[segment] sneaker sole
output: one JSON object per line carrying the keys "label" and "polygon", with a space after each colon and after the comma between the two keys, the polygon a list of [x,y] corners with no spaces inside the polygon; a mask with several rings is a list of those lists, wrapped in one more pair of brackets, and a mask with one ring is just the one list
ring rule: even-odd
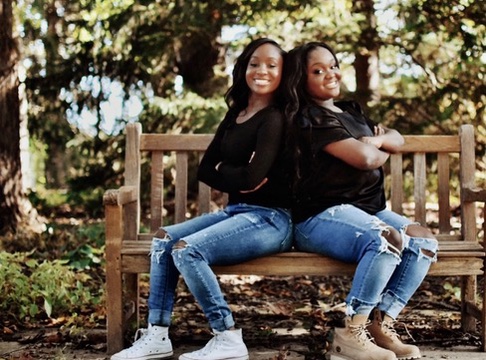
{"label": "sneaker sole", "polygon": [[353,360],[353,359],[342,355],[330,354],[328,356],[328,360]]}
{"label": "sneaker sole", "polygon": [[173,356],[173,352],[167,352],[169,353],[158,354],[154,355],[137,357],[127,358],[115,357],[111,357],[110,360],[156,360],[168,358]]}
{"label": "sneaker sole", "polygon": [[[216,360],[249,360],[249,356],[248,355],[244,355],[246,356],[235,357],[221,358]],[[197,358],[188,357],[183,354],[179,356],[179,360],[194,360]]]}

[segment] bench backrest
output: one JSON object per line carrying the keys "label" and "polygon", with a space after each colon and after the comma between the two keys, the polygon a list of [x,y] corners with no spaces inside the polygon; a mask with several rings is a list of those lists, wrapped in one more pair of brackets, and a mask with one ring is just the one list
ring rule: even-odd
{"label": "bench backrest", "polygon": [[[419,135],[407,135],[401,153],[392,155],[386,167],[390,173],[387,179],[387,187],[390,193],[389,200],[394,211],[408,215],[437,232],[439,240],[457,240],[476,241],[475,204],[470,202],[462,203],[460,210],[460,218],[452,217],[451,200],[456,198],[458,207],[464,186],[473,187],[475,170],[475,149],[474,130],[471,125],[462,125],[458,135],[437,136]],[[136,226],[123,229],[128,238],[147,238],[163,224],[164,204],[170,199],[174,204],[174,222],[184,221],[190,205],[188,187],[191,172],[198,162],[190,161],[191,154],[196,154],[196,159],[200,159],[212,138],[213,134],[144,134],[139,123],[127,125],[127,137],[125,167],[125,185],[134,186],[141,192],[149,192],[149,196],[141,197],[149,199],[149,221],[147,235],[140,234],[140,203],[128,209],[130,217],[136,217]],[[211,189],[203,183],[198,182],[196,214],[201,214],[210,210],[211,198]],[[164,173],[169,166],[173,168],[175,188],[175,193],[166,195],[168,184],[164,184]],[[403,205],[409,201],[406,197],[405,187],[413,187],[413,214],[406,213]],[[150,169],[150,184],[141,183],[142,162],[147,158]],[[437,220],[427,218],[428,207],[427,198],[435,198],[433,205]],[[455,179],[451,169],[459,165],[459,176]],[[451,186],[452,180],[455,186]]]}

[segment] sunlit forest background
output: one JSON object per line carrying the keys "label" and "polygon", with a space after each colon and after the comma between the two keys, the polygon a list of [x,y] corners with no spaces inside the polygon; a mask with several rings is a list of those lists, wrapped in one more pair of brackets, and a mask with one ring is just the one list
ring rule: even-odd
{"label": "sunlit forest background", "polygon": [[[405,134],[456,134],[461,123],[475,126],[477,184],[486,187],[486,105],[485,2],[468,0],[360,0],[82,0],[0,0],[0,251],[0,309],[12,322],[84,311],[89,307],[99,309],[89,312],[93,322],[103,317],[103,262],[104,240],[102,196],[105,190],[120,186],[123,180],[124,130],[126,124],[139,121],[145,132],[194,133],[213,132],[227,110],[223,97],[231,81],[231,72],[235,59],[246,44],[256,37],[272,37],[286,50],[310,40],[326,41],[337,51],[343,74],[343,97],[353,97],[365,107],[371,118]],[[32,289],[22,267],[27,265],[41,284]],[[94,283],[98,290],[84,291]]]}

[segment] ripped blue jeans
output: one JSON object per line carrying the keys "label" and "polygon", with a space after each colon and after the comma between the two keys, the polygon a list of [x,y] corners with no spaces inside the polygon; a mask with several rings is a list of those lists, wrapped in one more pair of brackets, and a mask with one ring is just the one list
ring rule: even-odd
{"label": "ripped blue jeans", "polygon": [[[295,225],[295,246],[298,250],[323,254],[345,262],[357,264],[350,292],[346,299],[348,315],[369,315],[375,307],[379,309],[395,319],[407,303],[421,283],[429,270],[431,263],[436,261],[438,243],[435,238],[413,237],[406,234],[408,226],[412,224],[410,220],[398,214],[388,210],[381,211],[373,216],[351,205],[339,205],[327,209],[321,213]],[[399,232],[402,242],[402,249],[398,249],[389,243],[382,233],[387,231],[386,224]]]}
{"label": "ripped blue jeans", "polygon": [[223,265],[240,263],[260,257],[289,250],[292,245],[293,228],[289,211],[283,209],[244,204],[233,204],[218,212],[205,214],[181,223],[161,228],[167,233],[164,238],[154,238],[152,242],[150,278],[150,290],[148,302],[149,309],[148,322],[154,325],[166,326],[170,325],[177,283],[180,273],[204,312],[212,329],[219,331],[227,330],[235,324],[231,311],[220,288],[217,278],[211,269],[210,265]]}

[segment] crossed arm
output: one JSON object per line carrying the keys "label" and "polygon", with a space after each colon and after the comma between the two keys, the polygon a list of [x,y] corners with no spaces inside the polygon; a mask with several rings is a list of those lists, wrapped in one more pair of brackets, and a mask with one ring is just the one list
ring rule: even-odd
{"label": "crossed arm", "polygon": [[334,142],[329,144],[324,147],[325,151],[352,166],[362,170],[369,170],[381,167],[387,160],[390,154],[397,152],[404,142],[403,136],[398,131],[382,127],[379,125],[374,127],[374,136],[367,136],[359,139],[351,138]]}

